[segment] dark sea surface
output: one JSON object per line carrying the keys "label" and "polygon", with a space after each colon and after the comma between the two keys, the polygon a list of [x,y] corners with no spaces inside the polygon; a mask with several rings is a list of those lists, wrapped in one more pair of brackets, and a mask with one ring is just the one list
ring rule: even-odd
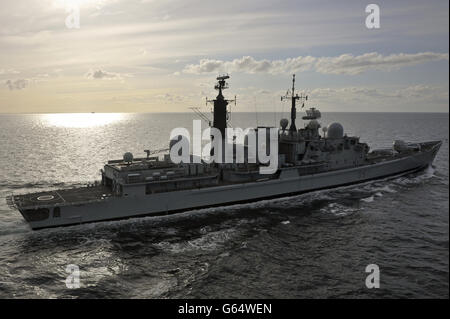
{"label": "dark sea surface", "polygon": [[[390,147],[394,138],[410,141],[444,140],[433,166],[417,174],[355,186],[248,204],[192,211],[165,217],[149,217],[36,231],[31,230],[18,212],[10,209],[4,199],[9,194],[79,186],[99,178],[99,170],[108,159],[119,159],[125,151],[131,151],[136,156],[144,156],[143,150],[166,148],[171,129],[177,127],[192,128],[193,114],[142,114],[0,115],[0,298],[335,298],[449,298],[449,114],[375,113],[326,113],[322,118],[321,123],[342,122],[347,135],[358,135],[373,148]],[[280,114],[233,113],[232,123],[234,127],[248,127],[257,125],[273,125],[280,120]],[[79,265],[81,273],[81,288],[68,290],[65,283],[66,268],[69,264]],[[380,289],[367,289],[365,267],[370,264],[378,264],[380,273]]]}

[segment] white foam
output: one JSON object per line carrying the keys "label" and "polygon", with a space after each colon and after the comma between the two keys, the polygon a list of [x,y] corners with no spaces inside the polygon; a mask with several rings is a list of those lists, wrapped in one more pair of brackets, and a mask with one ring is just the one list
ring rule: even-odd
{"label": "white foam", "polygon": [[222,245],[228,241],[233,237],[236,230],[232,228],[232,229],[221,230],[219,231],[210,232],[198,238],[192,240],[172,243],[165,241],[153,244],[158,248],[162,249],[171,253],[180,253],[199,250],[210,251],[218,249]]}
{"label": "white foam", "polygon": [[355,209],[336,203],[331,203],[326,207],[322,208],[320,211],[324,213],[331,213],[332,215],[341,217],[342,216],[346,216],[351,214],[356,211],[355,210]]}
{"label": "white foam", "polygon": [[389,187],[391,186],[387,185],[385,186],[377,189],[377,190],[389,193],[397,193],[397,191]]}
{"label": "white foam", "polygon": [[428,166],[422,173],[413,177],[403,177],[396,180],[396,184],[403,186],[408,186],[421,183],[437,176],[435,174],[434,176],[435,170],[432,166]]}
{"label": "white foam", "polygon": [[430,178],[434,176],[435,176],[435,170],[433,166],[429,165],[425,170],[423,175],[421,175],[427,177],[425,178]]}
{"label": "white foam", "polygon": [[367,203],[373,202],[374,200],[374,196],[369,196],[371,197],[363,198],[360,200]]}

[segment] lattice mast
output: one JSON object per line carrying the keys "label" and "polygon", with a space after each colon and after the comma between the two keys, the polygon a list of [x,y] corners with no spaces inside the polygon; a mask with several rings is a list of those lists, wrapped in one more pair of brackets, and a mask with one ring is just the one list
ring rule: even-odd
{"label": "lattice mast", "polygon": [[302,102],[302,109],[304,106],[304,101],[307,101],[308,97],[307,95],[301,94],[299,95],[295,93],[295,74],[293,74],[292,86],[292,90],[291,92],[288,90],[285,95],[281,97],[281,101],[287,100],[291,99],[291,122],[289,130],[291,132],[296,132],[297,130],[295,122],[296,118],[296,101],[299,100]]}

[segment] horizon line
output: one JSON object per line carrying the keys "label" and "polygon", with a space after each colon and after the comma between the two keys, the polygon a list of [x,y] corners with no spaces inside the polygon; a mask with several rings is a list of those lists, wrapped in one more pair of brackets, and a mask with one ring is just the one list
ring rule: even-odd
{"label": "horizon line", "polygon": [[[195,113],[187,111],[181,112],[173,111],[175,112],[0,112],[0,115],[32,115],[55,114],[191,114],[195,115]],[[422,111],[384,111],[386,112],[378,111],[321,111],[322,114],[331,113],[356,113],[379,114],[441,114],[449,114],[449,111],[436,111],[432,112]],[[290,113],[289,111],[283,112],[264,111],[258,112],[252,112],[234,111],[233,113],[250,114],[248,113],[256,114],[269,113],[267,114],[280,113]],[[301,112],[296,113],[302,113]]]}

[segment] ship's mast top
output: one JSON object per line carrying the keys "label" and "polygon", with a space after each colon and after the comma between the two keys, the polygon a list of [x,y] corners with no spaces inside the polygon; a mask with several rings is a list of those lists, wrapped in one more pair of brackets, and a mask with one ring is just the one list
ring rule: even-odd
{"label": "ship's mast top", "polygon": [[302,103],[302,108],[304,105],[304,101],[307,101],[308,97],[307,95],[301,94],[299,95],[295,93],[295,74],[293,74],[292,85],[292,90],[291,92],[287,91],[285,95],[281,97],[281,101],[285,100],[290,99],[292,104],[291,107],[291,124],[289,130],[291,132],[296,132],[297,130],[295,123],[296,115],[296,101],[301,99]]}
{"label": "ship's mast top", "polygon": [[228,89],[228,83],[225,81],[231,77],[227,74],[217,77],[217,83],[214,88],[219,91],[219,92],[215,100],[210,100],[206,99],[206,103],[213,103],[214,107],[213,108],[213,127],[219,129],[223,137],[225,136],[225,130],[227,126],[227,123],[229,119],[229,111],[227,110],[227,106],[230,102],[234,102],[236,105],[236,96],[234,100],[229,100],[225,99],[221,90]]}
{"label": "ship's mast top", "polygon": [[217,98],[222,98],[223,100],[222,90],[227,89],[228,89],[228,83],[225,81],[230,78],[228,74],[226,75],[224,75],[217,77],[217,81],[218,81],[216,85],[215,84],[215,89],[219,91]]}

